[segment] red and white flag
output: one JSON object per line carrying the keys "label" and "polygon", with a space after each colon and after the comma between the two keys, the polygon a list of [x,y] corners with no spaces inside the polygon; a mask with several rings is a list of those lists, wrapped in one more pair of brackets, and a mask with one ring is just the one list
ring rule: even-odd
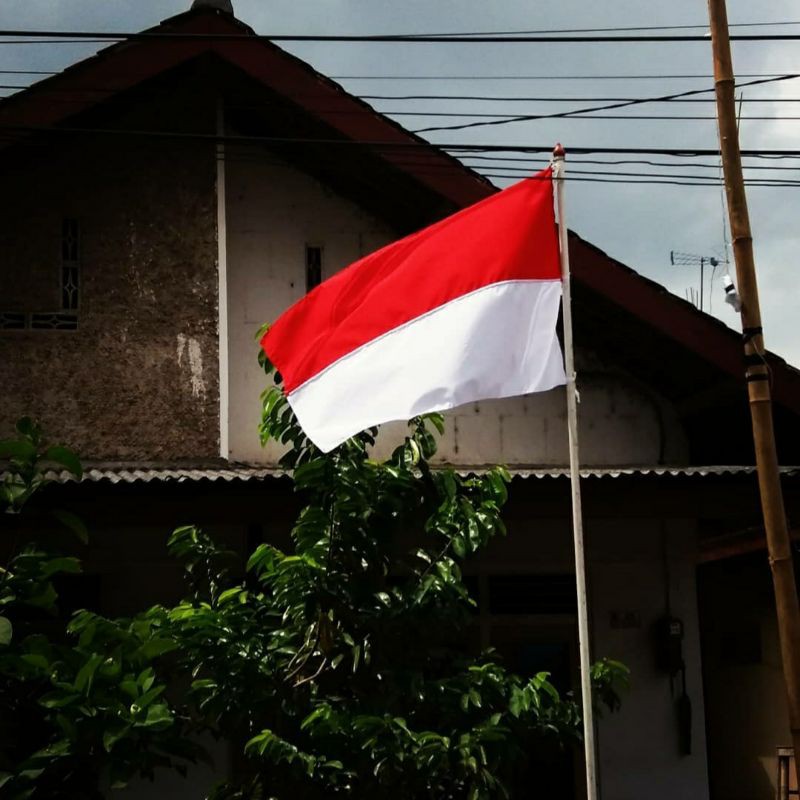
{"label": "red and white flag", "polygon": [[285,394],[307,436],[325,453],[367,427],[429,412],[445,410],[472,401],[545,391],[565,383],[564,367],[556,330],[561,294],[559,250],[554,216],[552,174],[549,168],[431,226],[368,255],[331,277],[286,311],[268,330],[260,344],[283,377]]}

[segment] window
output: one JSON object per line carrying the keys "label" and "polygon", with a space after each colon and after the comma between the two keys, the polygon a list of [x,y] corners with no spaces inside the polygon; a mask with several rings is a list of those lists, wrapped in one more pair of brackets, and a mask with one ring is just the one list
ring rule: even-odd
{"label": "window", "polygon": [[37,312],[29,315],[30,319],[30,328],[33,330],[73,330],[77,329],[77,315],[65,313],[45,313]]}
{"label": "window", "polygon": [[576,587],[574,575],[541,575],[491,575],[488,579],[489,601],[489,612],[494,615],[517,614],[571,615],[576,613],[577,607]]}
{"label": "window", "polygon": [[62,255],[61,278],[61,308],[66,311],[77,311],[79,295],[79,227],[76,219],[64,219],[62,226]]}
{"label": "window", "polygon": [[26,328],[27,320],[27,315],[23,312],[0,312],[0,330],[18,330]]}
{"label": "window", "polygon": [[314,246],[306,245],[306,291],[309,292],[322,282],[322,248],[318,246]]}
{"label": "window", "polygon": [[72,218],[64,218],[61,225],[59,271],[60,269],[60,308],[52,311],[0,311],[0,330],[76,330],[78,326],[78,317],[80,281],[80,232],[78,220]]}

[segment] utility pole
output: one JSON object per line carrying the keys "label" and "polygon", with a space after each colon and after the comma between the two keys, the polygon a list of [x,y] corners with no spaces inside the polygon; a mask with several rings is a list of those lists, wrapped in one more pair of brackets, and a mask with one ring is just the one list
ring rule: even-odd
{"label": "utility pole", "polygon": [[738,138],[734,75],[730,47],[727,13],[725,0],[708,0],[713,53],[718,122],[729,217],[740,299],[745,357],[745,366],[763,518],[773,579],[782,662],[787,695],[790,726],[795,756],[800,761],[800,611],[789,535],[780,482],[773,424],[768,366],[764,358],[764,347],[751,233]]}

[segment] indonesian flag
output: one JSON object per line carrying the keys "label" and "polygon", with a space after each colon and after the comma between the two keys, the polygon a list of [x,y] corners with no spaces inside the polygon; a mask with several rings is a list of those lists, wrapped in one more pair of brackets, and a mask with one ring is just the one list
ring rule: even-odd
{"label": "indonesian flag", "polygon": [[327,280],[282,314],[260,341],[263,348],[283,377],[285,394],[307,436],[326,453],[357,432],[385,422],[448,409],[472,401],[546,391],[566,381],[556,329],[561,293],[558,241],[554,216],[552,174],[549,168],[435,224],[364,257]]}

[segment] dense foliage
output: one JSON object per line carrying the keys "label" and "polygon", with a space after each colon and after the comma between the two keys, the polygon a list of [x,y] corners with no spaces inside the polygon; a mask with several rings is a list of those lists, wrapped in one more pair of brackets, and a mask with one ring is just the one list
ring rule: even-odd
{"label": "dense foliage", "polygon": [[[103,797],[101,787],[123,786],[135,775],[153,775],[156,767],[174,766],[184,770],[186,762],[202,756],[200,749],[185,742],[177,714],[163,698],[171,673],[160,668],[159,657],[178,646],[173,637],[159,634],[168,617],[162,609],[154,609],[133,620],[107,620],[83,610],[68,619],[60,608],[58,585],[83,569],[76,552],[87,539],[86,528],[76,516],[62,509],[29,509],[28,502],[44,484],[43,466],[65,468],[80,478],[82,468],[76,455],[66,447],[47,445],[38,426],[26,418],[17,424],[18,439],[0,442],[0,458],[8,459],[4,481],[0,486],[0,507],[3,537],[0,553],[7,554],[0,571],[0,796],[12,798]],[[29,542],[28,529],[34,529],[39,543]],[[29,524],[23,525],[23,511]]]}
{"label": "dense foliage", "polygon": [[[500,513],[507,496],[508,475],[501,467],[471,478],[428,466],[443,422],[435,415],[413,420],[407,437],[386,463],[369,458],[375,430],[363,433],[324,456],[306,439],[279,389],[272,386],[264,395],[261,436],[290,446],[284,460],[304,501],[287,552],[263,542],[243,563],[194,526],[177,529],[168,542],[172,554],[184,562],[188,588],[185,600],[173,608],[155,607],[130,620],[109,620],[85,611],[74,614],[62,636],[46,637],[13,618],[34,593],[46,595],[45,608],[55,607],[53,575],[80,568],[78,560],[25,546],[0,576],[0,598],[8,624],[0,622],[1,718],[5,720],[36,719],[31,738],[2,737],[0,779],[10,797],[51,797],[55,782],[72,781],[79,798],[163,766],[184,764],[201,756],[200,748],[185,744],[209,733],[240,744],[242,757],[234,775],[211,791],[214,798],[430,798],[439,800],[501,797],[530,754],[575,743],[580,735],[580,708],[571,697],[560,697],[544,673],[525,679],[510,673],[493,653],[478,653],[469,645],[474,609],[459,566],[504,532]],[[627,671],[606,660],[593,668],[598,698],[613,708]],[[13,482],[36,482],[39,441],[20,430],[33,449],[13,457]],[[17,488],[4,500],[10,510],[20,511]]]}

